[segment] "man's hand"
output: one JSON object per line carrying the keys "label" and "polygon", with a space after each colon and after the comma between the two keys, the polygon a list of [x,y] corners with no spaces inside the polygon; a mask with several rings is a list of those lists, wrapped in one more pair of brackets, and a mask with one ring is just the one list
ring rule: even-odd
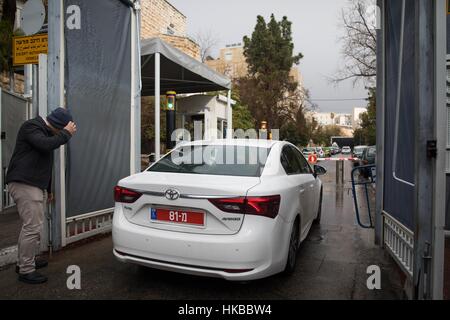
{"label": "man's hand", "polygon": [[53,202],[55,198],[54,199],[54,194],[52,193],[48,193],[47,197],[47,201],[48,203],[52,203]]}
{"label": "man's hand", "polygon": [[74,122],[70,121],[64,129],[68,131],[71,135],[74,135],[77,130],[76,125]]}

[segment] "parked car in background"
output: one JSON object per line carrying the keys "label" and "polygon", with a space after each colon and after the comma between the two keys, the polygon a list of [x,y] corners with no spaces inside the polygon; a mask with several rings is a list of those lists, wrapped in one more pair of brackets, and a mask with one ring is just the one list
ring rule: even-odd
{"label": "parked car in background", "polygon": [[[364,150],[362,155],[361,158],[360,164],[361,166],[374,165],[376,161],[376,146],[370,146],[365,149]],[[366,168],[367,169],[364,169],[362,173],[364,177],[368,178],[371,174],[371,170]]]}
{"label": "parked car in background", "polygon": [[357,158],[354,160],[353,159],[353,164],[355,167],[361,165],[361,158],[363,154],[363,151],[369,146],[355,146],[353,152],[353,158]]}
{"label": "parked car in background", "polygon": [[303,148],[302,152],[305,157],[306,157],[312,154],[316,154],[317,152],[316,153],[316,148],[312,147],[306,147],[308,148]]}
{"label": "parked car in background", "polygon": [[[323,190],[320,176],[327,172],[322,166],[311,167],[298,148],[288,142],[265,140],[219,140],[214,142],[196,141],[180,146],[151,166],[144,172],[122,179],[114,189],[115,205],[112,231],[114,256],[121,261],[169,271],[241,281],[260,279],[282,272],[290,274],[294,273],[300,243],[305,240],[313,224],[320,221]],[[259,158],[250,161],[251,155],[255,155]],[[200,160],[196,159],[197,154],[203,155]],[[229,158],[234,160],[223,162]],[[235,156],[226,158],[230,154]]]}
{"label": "parked car in background", "polygon": [[361,165],[371,165],[375,164],[376,156],[376,146],[371,146],[364,149],[364,150],[361,157]]}
{"label": "parked car in background", "polygon": [[340,148],[337,146],[332,146],[331,148],[330,146],[331,154],[331,155],[335,155],[340,153]]}
{"label": "parked car in background", "polygon": [[351,154],[352,152],[351,148],[348,146],[344,146],[342,149],[342,154]]}

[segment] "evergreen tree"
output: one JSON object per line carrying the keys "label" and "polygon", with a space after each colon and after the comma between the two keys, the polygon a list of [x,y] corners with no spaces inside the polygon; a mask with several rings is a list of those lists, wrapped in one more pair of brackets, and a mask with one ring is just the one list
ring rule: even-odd
{"label": "evergreen tree", "polygon": [[298,90],[298,84],[289,75],[292,67],[300,62],[303,54],[294,54],[294,45],[292,41],[291,24],[287,17],[283,17],[281,21],[277,21],[272,13],[268,24],[262,16],[258,16],[256,25],[251,37],[244,36],[244,53],[248,66],[248,76],[238,81],[242,104],[247,106],[259,125],[263,121],[267,121],[268,128],[280,129],[289,122],[296,120],[296,115],[301,104],[300,94]]}

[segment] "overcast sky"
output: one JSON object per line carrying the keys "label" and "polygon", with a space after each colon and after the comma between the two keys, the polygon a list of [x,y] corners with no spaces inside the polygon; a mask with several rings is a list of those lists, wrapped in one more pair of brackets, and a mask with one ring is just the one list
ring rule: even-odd
{"label": "overcast sky", "polygon": [[[272,12],[279,21],[285,14],[293,24],[292,28],[295,50],[302,53],[305,58],[301,60],[300,69],[304,79],[304,85],[310,92],[312,99],[346,99],[365,98],[367,93],[362,84],[354,88],[351,80],[336,87],[329,83],[328,77],[333,76],[343,62],[340,54],[341,46],[339,39],[343,31],[340,27],[340,20],[341,10],[348,4],[347,0],[214,0],[168,0],[188,18],[188,35],[195,35],[201,30],[210,31],[219,41],[218,49],[226,45],[241,42],[244,35],[251,35],[256,23],[256,15],[263,15],[267,22]],[[366,106],[366,101],[317,101],[321,111],[327,112],[331,111],[339,113],[351,113],[353,107]]]}

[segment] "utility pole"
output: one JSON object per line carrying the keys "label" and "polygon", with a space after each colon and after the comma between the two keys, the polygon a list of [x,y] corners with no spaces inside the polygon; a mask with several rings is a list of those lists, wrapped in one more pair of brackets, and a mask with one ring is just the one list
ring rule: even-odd
{"label": "utility pole", "polygon": [[[48,5],[48,96],[48,112],[50,112],[58,107],[64,107],[64,21],[63,0],[49,0]],[[54,169],[52,183],[52,188],[55,193],[55,201],[52,205],[51,216],[51,224],[52,242],[53,250],[57,250],[65,245],[66,196],[65,191],[65,147],[61,146],[55,153],[54,162]]]}

